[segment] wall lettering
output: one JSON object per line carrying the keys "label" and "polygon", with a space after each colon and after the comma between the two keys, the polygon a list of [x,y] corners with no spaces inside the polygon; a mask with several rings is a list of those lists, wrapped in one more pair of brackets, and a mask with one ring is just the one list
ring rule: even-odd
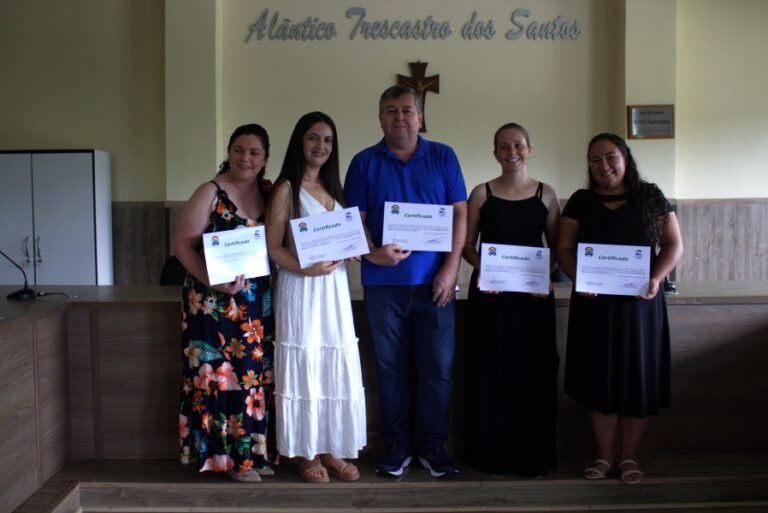
{"label": "wall lettering", "polygon": [[[337,27],[336,22],[322,19],[316,16],[308,16],[299,22],[287,17],[281,17],[279,11],[270,12],[268,8],[264,9],[253,23],[249,24],[245,42],[278,41],[305,41],[310,42],[334,40],[341,30],[345,30],[349,40],[426,40],[437,41],[446,40],[453,36],[454,32],[450,21],[438,19],[431,15],[416,19],[371,19],[366,8],[355,6],[347,9],[344,16],[351,24],[343,29]],[[569,20],[558,14],[553,20],[535,20],[530,9],[519,8],[513,11],[508,21],[511,26],[499,27],[504,33],[505,40],[514,41],[524,39],[536,41],[578,40],[583,30],[577,19]],[[497,34],[496,25],[492,19],[484,19],[475,10],[461,26],[460,37],[465,41],[492,40]]]}

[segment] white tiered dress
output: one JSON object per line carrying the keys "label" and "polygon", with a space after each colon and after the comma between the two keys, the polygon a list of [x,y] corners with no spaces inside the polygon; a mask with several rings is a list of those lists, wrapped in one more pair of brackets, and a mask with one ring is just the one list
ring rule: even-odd
{"label": "white tiered dress", "polygon": [[[358,458],[358,452],[366,445],[366,412],[357,337],[354,328],[346,269],[343,264],[328,276],[305,277],[284,269],[278,271],[275,289],[275,396],[278,452],[285,457],[302,457],[310,459],[319,454],[328,453],[340,458]],[[300,189],[301,217],[326,212],[325,208],[307,192]],[[288,227],[288,248],[295,255],[295,247]],[[336,202],[334,210],[343,208]]]}

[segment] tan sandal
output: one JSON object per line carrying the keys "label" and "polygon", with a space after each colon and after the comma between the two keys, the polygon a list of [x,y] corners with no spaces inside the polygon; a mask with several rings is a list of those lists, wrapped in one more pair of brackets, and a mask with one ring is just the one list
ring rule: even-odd
{"label": "tan sandal", "polygon": [[299,475],[304,482],[311,483],[326,483],[330,482],[328,475],[327,469],[322,465],[317,457],[310,460],[303,458],[298,467]]}
{"label": "tan sandal", "polygon": [[330,454],[321,454],[320,459],[321,463],[325,466],[331,475],[340,480],[350,482],[359,480],[360,476],[359,471],[355,465],[335,457]]}
{"label": "tan sandal", "polygon": [[592,462],[592,466],[585,469],[583,473],[583,477],[588,480],[596,480],[605,479],[612,470],[613,468],[612,464],[607,461],[603,459],[597,459]]}
{"label": "tan sandal", "polygon": [[[621,481],[629,485],[640,484],[644,477],[644,473],[639,467],[638,463],[631,459],[626,459],[619,462],[620,477]],[[625,466],[631,466],[631,468],[624,469]]]}

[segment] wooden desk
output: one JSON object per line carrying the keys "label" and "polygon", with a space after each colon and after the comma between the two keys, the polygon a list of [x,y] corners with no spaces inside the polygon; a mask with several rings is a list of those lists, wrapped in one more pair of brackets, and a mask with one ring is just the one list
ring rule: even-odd
{"label": "wooden desk", "polygon": [[[178,450],[177,427],[180,374],[180,290],[175,287],[143,286],[109,287],[41,287],[38,291],[65,291],[74,297],[50,296],[24,302],[0,301],[0,416],[0,510],[12,510],[66,464],[67,459],[176,459]],[[680,295],[668,297],[673,343],[673,406],[651,422],[641,450],[645,452],[710,452],[768,451],[768,419],[762,402],[768,393],[768,282],[678,283]],[[377,401],[375,368],[359,286],[352,304],[358,333],[368,409],[369,451],[377,450]],[[449,443],[459,457],[464,447],[464,415],[465,389],[464,356],[470,347],[466,331],[466,300],[457,304],[457,340],[452,437]],[[585,413],[563,395],[560,399],[560,452],[580,454],[587,460],[595,453]],[[564,358],[570,285],[557,284],[558,353]],[[2,286],[0,292],[2,299],[15,288]]]}

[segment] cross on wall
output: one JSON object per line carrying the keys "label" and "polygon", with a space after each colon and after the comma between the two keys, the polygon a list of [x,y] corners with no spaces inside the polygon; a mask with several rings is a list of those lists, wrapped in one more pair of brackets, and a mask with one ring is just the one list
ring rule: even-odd
{"label": "cross on wall", "polygon": [[417,93],[421,101],[422,111],[422,123],[418,132],[427,132],[426,123],[426,103],[425,105],[427,91],[439,94],[439,75],[435,75],[428,77],[425,76],[428,63],[418,61],[414,63],[408,63],[411,71],[411,77],[398,74],[397,79],[398,86],[399,85],[413,88]]}

